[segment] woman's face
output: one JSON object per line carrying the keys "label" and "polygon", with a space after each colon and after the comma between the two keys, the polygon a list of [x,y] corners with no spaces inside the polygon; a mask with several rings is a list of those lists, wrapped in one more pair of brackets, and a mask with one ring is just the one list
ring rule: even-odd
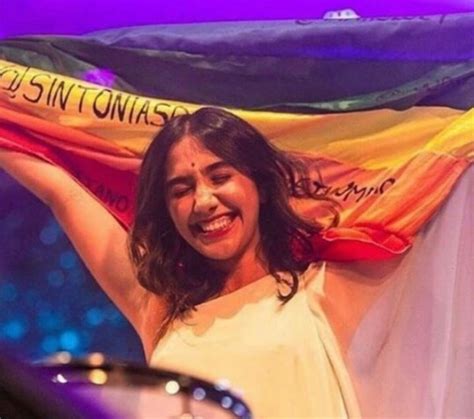
{"label": "woman's face", "polygon": [[166,200],[169,212],[177,230],[187,243],[203,256],[222,264],[222,266],[237,266],[243,261],[255,261],[260,235],[258,220],[260,203],[258,191],[254,182],[207,149],[197,140],[189,136],[185,136],[172,146],[168,155],[166,171]]}

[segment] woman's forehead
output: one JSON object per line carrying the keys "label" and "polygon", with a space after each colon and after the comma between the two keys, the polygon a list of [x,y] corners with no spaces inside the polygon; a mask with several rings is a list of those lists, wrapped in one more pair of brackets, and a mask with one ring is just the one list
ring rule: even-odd
{"label": "woman's forehead", "polygon": [[176,142],[170,149],[166,163],[166,169],[167,177],[174,175],[181,172],[185,172],[191,170],[197,170],[202,169],[223,159],[221,158],[204,146],[200,140],[190,136],[185,136]]}

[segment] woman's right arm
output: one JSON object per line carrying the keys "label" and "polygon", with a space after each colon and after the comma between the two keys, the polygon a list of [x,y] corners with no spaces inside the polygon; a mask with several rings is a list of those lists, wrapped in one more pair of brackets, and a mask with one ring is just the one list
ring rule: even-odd
{"label": "woman's right arm", "polygon": [[159,326],[164,315],[165,304],[160,298],[141,287],[137,280],[127,249],[127,233],[113,216],[90,194],[85,190],[68,174],[62,169],[39,159],[23,154],[0,149],[0,166],[49,206],[88,268],[101,287],[133,325],[145,344],[149,339],[148,335],[153,334]]}

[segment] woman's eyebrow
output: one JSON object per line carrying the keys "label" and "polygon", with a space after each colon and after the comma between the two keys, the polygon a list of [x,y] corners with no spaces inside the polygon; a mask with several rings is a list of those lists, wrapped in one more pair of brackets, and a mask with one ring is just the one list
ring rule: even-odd
{"label": "woman's eyebrow", "polygon": [[211,164],[206,167],[205,166],[204,173],[207,174],[208,174],[216,170],[218,170],[224,168],[228,168],[232,167],[230,164],[222,160]]}

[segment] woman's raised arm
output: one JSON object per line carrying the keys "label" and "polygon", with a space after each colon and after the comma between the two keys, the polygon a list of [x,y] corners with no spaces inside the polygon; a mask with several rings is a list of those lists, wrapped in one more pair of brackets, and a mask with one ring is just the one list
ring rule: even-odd
{"label": "woman's raised arm", "polygon": [[110,213],[91,195],[85,190],[68,174],[62,169],[37,158],[15,152],[0,150],[0,166],[51,208],[56,218],[61,225],[90,271],[102,288],[132,324],[142,339],[145,347],[159,326],[164,314],[165,306],[163,300],[141,287],[136,278],[127,250],[127,233]]}

